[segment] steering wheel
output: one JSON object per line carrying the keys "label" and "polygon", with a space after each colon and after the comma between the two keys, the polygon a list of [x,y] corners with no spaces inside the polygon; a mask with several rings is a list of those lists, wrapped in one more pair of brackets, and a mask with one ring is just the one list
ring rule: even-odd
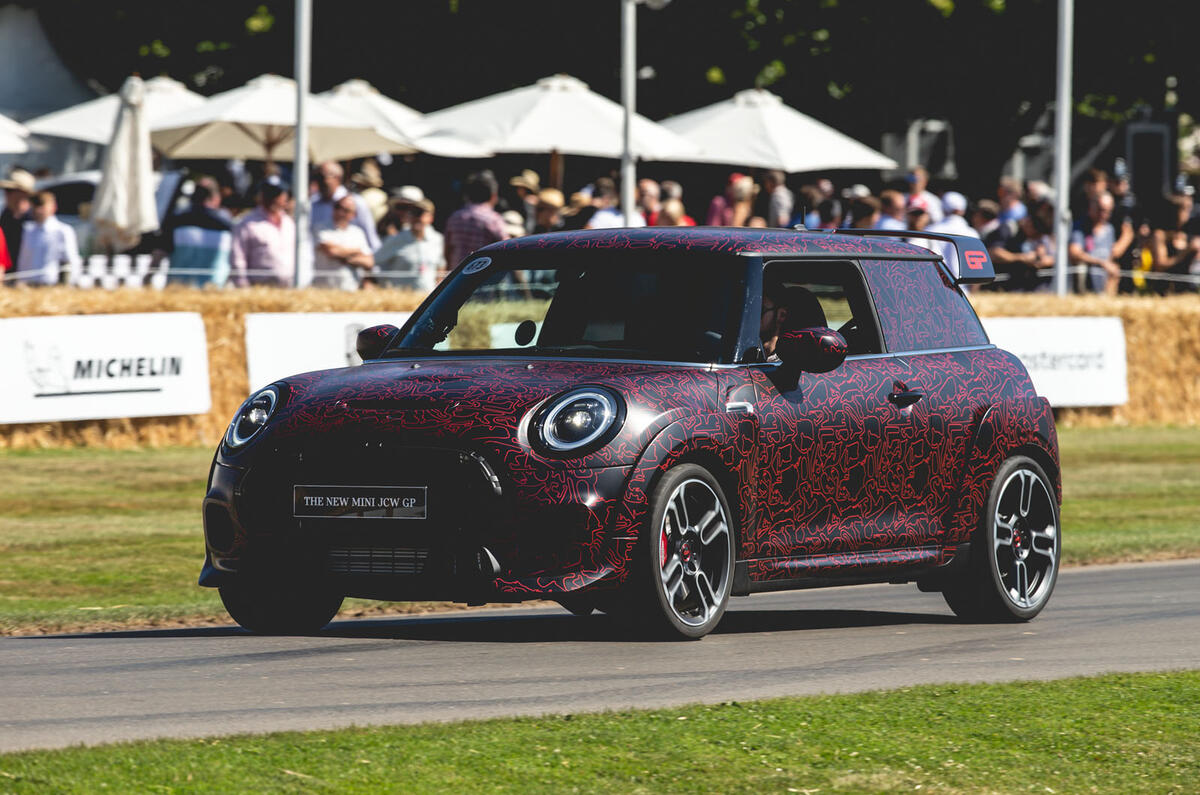
{"label": "steering wheel", "polygon": [[859,334],[861,330],[856,317],[852,317],[839,327],[837,330],[846,340],[850,352],[857,352],[857,343]]}

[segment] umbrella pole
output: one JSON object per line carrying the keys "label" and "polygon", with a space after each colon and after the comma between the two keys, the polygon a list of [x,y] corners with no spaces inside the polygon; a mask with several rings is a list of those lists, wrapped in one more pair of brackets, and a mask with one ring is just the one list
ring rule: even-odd
{"label": "umbrella pole", "polygon": [[301,266],[305,251],[304,246],[310,215],[308,187],[308,153],[307,101],[310,89],[312,0],[295,0],[295,77],[297,90],[296,121],[294,136],[293,200],[295,228],[294,271],[294,286],[299,287],[302,282]]}
{"label": "umbrella pole", "polygon": [[625,226],[633,226],[635,195],[636,167],[631,146],[632,124],[636,103],[636,0],[622,0],[622,71],[623,139],[621,168],[620,204]]}
{"label": "umbrella pole", "polygon": [[550,154],[549,177],[548,181],[551,186],[561,191],[564,183],[564,165],[562,153],[557,150],[552,150]]}

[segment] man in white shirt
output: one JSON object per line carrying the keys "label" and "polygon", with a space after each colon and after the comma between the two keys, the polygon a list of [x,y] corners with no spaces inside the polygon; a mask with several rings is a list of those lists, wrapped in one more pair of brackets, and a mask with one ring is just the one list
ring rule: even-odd
{"label": "man in white shirt", "polygon": [[789,228],[794,209],[795,200],[793,192],[786,185],[786,174],[781,170],[768,170],[764,175],[763,179],[764,191],[767,196],[768,207],[766,220],[769,227]]}
{"label": "man in white shirt", "polygon": [[885,190],[880,193],[879,199],[881,206],[881,215],[875,226],[876,229],[892,231],[901,231],[909,228],[906,216],[906,209],[904,196],[896,190]]}
{"label": "man in white shirt", "polygon": [[421,292],[429,292],[433,290],[446,266],[444,254],[444,238],[433,226],[435,206],[429,199],[423,197],[409,205],[409,224],[394,235],[387,238],[375,254],[376,272],[373,279],[382,285],[409,287]]}
{"label": "man in white shirt", "polygon": [[379,247],[380,242],[373,215],[367,202],[361,195],[350,193],[343,183],[344,170],[337,162],[329,161],[320,164],[317,168],[318,184],[318,194],[312,199],[310,221],[314,231],[320,226],[331,226],[333,222],[333,206],[348,194],[355,203],[355,213],[351,220],[352,225],[356,226],[363,231],[372,252]]}
{"label": "man in white shirt", "polygon": [[362,229],[352,223],[355,217],[357,206],[353,196],[347,193],[333,203],[333,222],[328,225],[314,225],[315,249],[313,287],[331,287],[351,291],[359,289],[362,281],[362,272],[374,267],[374,259],[370,246]]}
{"label": "man in white shirt", "polygon": [[910,187],[906,203],[910,206],[920,206],[929,214],[931,223],[937,223],[943,220],[943,211],[938,197],[927,189],[929,178],[929,172],[923,167],[918,165],[909,170],[906,180]]}
{"label": "man in white shirt", "polygon": [[586,228],[593,229],[598,229],[628,227],[645,227],[646,223],[644,216],[635,208],[628,222],[619,205],[620,201],[616,186],[612,178],[602,177],[594,181],[593,202],[599,208],[587,223]]}
{"label": "man in white shirt", "polygon": [[68,266],[68,273],[78,269],[81,259],[74,230],[56,217],[57,205],[54,195],[47,190],[34,195],[31,201],[32,220],[26,221],[23,226],[22,241],[16,269],[20,283],[42,286],[59,284],[62,266]]}
{"label": "man in white shirt", "polygon": [[[962,235],[979,238],[980,234],[964,219],[968,204],[964,195],[954,191],[949,191],[942,195],[941,204],[944,214],[943,220],[931,224],[924,230],[933,233]],[[952,244],[929,240],[929,247],[936,253],[941,255],[951,273],[958,275],[958,261],[955,248]]]}

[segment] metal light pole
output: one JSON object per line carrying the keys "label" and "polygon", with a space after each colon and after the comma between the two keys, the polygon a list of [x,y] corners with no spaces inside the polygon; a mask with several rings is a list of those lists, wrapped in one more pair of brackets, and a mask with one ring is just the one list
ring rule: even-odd
{"label": "metal light pole", "polygon": [[1072,225],[1070,201],[1072,80],[1073,40],[1073,0],[1058,0],[1058,50],[1055,137],[1055,155],[1056,245],[1054,279],[1056,295],[1063,296],[1067,293],[1068,246]]}
{"label": "metal light pole", "polygon": [[626,227],[632,225],[634,213],[636,170],[631,140],[632,132],[632,123],[636,102],[636,0],[622,0],[622,102],[624,110],[623,129],[623,148],[621,162],[621,207]]}
{"label": "metal light pole", "polygon": [[295,0],[295,80],[297,92],[296,113],[296,123],[294,135],[293,188],[295,232],[294,272],[294,286],[301,285],[303,256],[306,252],[310,214],[308,173],[309,167],[308,158],[307,100],[310,89],[311,43],[311,0]]}

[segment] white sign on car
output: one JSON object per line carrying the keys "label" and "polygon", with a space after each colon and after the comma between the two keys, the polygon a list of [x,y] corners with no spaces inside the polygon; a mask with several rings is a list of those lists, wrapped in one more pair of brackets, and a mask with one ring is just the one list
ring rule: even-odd
{"label": "white sign on car", "polygon": [[55,421],[205,414],[212,408],[205,329],[200,314],[179,312],[9,318],[0,322],[0,424]]}
{"label": "white sign on car", "polygon": [[411,312],[324,312],[320,313],[250,313],[245,316],[247,361],[250,390],[254,391],[284,377],[303,372],[356,365],[362,363],[356,352],[357,335],[363,328],[388,323],[400,327],[406,322]]}
{"label": "white sign on car", "polygon": [[992,342],[1018,356],[1026,367],[1038,393],[1046,397],[1053,406],[1121,406],[1129,401],[1126,366],[1126,343],[1122,320],[1118,317],[988,317],[981,319]]}

